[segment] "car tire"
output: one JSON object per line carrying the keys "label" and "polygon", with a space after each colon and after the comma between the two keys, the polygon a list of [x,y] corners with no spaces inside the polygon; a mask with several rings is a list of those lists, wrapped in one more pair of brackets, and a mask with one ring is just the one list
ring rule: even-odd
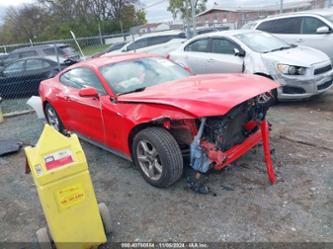
{"label": "car tire", "polygon": [[139,169],[142,175],[147,182],[156,187],[165,188],[175,183],[181,176],[183,172],[183,157],[179,146],[174,137],[165,129],[158,127],[150,127],[152,128],[147,128],[139,132],[134,138],[132,146],[132,154],[134,163]]}
{"label": "car tire", "polygon": [[64,134],[65,130],[62,122],[58,114],[54,108],[48,103],[47,103],[44,108],[46,120],[47,120],[48,124],[54,128],[59,132]]}

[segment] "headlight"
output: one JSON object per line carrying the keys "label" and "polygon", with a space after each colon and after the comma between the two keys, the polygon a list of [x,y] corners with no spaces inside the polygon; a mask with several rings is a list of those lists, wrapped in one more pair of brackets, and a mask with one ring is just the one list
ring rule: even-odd
{"label": "headlight", "polygon": [[278,72],[283,73],[281,74],[294,75],[304,75],[306,72],[306,68],[304,67],[295,66],[291,65],[283,64],[277,64],[277,68]]}

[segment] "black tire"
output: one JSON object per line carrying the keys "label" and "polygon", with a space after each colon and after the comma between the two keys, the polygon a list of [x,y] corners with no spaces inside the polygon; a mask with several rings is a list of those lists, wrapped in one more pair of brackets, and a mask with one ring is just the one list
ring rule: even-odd
{"label": "black tire", "polygon": [[[160,188],[164,188],[169,186],[175,183],[182,176],[183,168],[183,159],[181,151],[174,137],[166,130],[162,128],[158,127],[150,127],[152,128],[147,128],[139,132],[134,138],[132,146],[132,155],[134,163],[139,169],[142,175],[146,181],[152,185]],[[142,158],[139,163],[138,152],[140,156],[140,153],[142,143],[147,143],[152,145],[156,150],[157,154],[156,159],[160,168],[160,172],[158,174],[161,176],[157,179],[152,178],[154,177],[150,177],[145,172],[142,166]]]}
{"label": "black tire", "polygon": [[[49,125],[50,125],[54,128],[61,133],[65,134],[65,130],[62,122],[58,114],[54,108],[48,103],[47,102],[44,109],[45,115],[46,121],[47,121]],[[56,120],[57,118],[58,126],[56,126],[50,115],[50,112],[53,112],[55,116],[54,117]]]}

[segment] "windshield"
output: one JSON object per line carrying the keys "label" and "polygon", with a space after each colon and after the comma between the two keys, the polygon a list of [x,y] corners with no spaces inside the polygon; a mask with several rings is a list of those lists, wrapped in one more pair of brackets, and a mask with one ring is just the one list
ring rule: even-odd
{"label": "windshield", "polygon": [[255,22],[248,22],[247,24],[243,25],[244,26],[240,29],[249,30],[250,30],[254,28],[257,23]]}
{"label": "windshield", "polygon": [[144,59],[139,59],[111,64],[101,67],[100,71],[110,86],[117,95],[124,94],[140,90],[144,90],[144,88],[151,86],[160,84],[165,82],[170,81],[181,79],[188,77],[190,74],[180,66],[166,59],[162,58],[142,58]]}
{"label": "windshield", "polygon": [[333,23],[333,15],[326,15],[328,16],[323,16],[327,19],[332,23]]}
{"label": "windshield", "polygon": [[247,46],[251,49],[255,51],[260,53],[264,53],[276,51],[284,49],[287,49],[291,47],[288,43],[270,34],[262,32],[248,32],[250,33],[246,33],[235,35],[236,39],[237,38]]}

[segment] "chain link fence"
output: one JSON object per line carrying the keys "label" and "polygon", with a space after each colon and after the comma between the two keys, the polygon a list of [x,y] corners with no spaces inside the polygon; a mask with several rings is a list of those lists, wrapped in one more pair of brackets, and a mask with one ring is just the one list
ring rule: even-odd
{"label": "chain link fence", "polygon": [[[75,39],[69,39],[41,42],[34,42],[18,44],[4,45],[0,45],[0,96],[1,100],[0,105],[3,114],[10,114],[20,112],[25,112],[31,110],[26,103],[31,96],[38,96],[38,89],[41,81],[52,77],[61,70],[78,61],[104,51],[112,45],[117,43],[131,40],[132,36],[127,33],[122,34],[118,34],[88,37],[82,37]],[[76,45],[79,44],[80,48]]]}

